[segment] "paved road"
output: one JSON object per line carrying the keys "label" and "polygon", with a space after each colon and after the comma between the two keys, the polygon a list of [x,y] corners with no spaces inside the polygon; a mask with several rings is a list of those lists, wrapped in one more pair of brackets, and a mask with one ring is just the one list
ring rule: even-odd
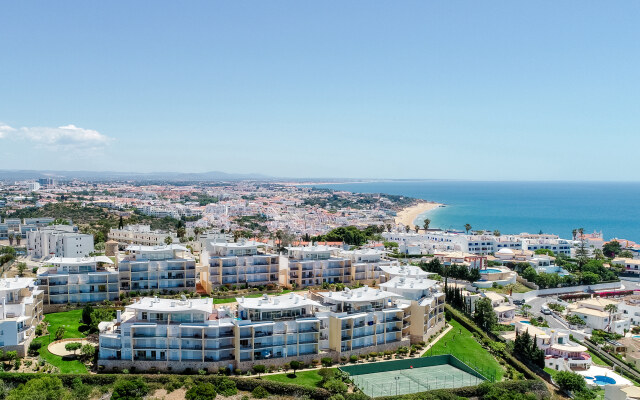
{"label": "paved road", "polygon": [[640,290],[640,282],[635,282],[622,279],[621,278],[621,282],[624,288],[624,290]]}
{"label": "paved road", "polygon": [[535,316],[542,316],[547,322],[550,328],[559,329],[567,329],[568,327],[558,320],[555,316],[551,315],[545,315],[541,313],[541,307],[549,301],[553,301],[553,297],[536,297],[526,302],[526,304],[531,306],[530,312]]}

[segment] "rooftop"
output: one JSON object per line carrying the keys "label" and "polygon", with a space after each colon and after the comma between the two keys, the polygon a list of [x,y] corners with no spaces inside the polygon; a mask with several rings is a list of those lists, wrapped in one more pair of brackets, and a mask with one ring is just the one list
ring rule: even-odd
{"label": "rooftop", "polygon": [[93,257],[84,257],[80,258],[68,257],[53,257],[46,261],[46,263],[57,265],[78,265],[90,263],[102,263],[115,264],[109,257],[105,256],[95,256]]}
{"label": "rooftop", "polygon": [[437,274],[427,272],[416,266],[410,265],[381,265],[379,268],[385,273],[392,275],[398,275],[424,277],[426,277]]}
{"label": "rooftop", "polygon": [[257,298],[236,298],[239,307],[247,309],[273,310],[277,310],[295,308],[309,305],[314,306],[321,306],[321,304],[308,298],[306,294],[302,296],[293,293],[289,293],[278,296],[269,296],[265,294],[261,297]]}
{"label": "rooftop", "polygon": [[326,300],[330,302],[368,302],[386,299],[386,298],[399,297],[402,296],[389,292],[371,288],[366,285],[360,288],[354,289],[345,288],[343,291],[333,292],[319,292],[318,294]]}
{"label": "rooftop", "polygon": [[400,276],[396,276],[387,282],[381,284],[378,286],[385,288],[397,288],[419,290],[426,290],[432,288],[441,289],[437,286],[439,282],[430,279],[422,278],[412,278]]}
{"label": "rooftop", "polygon": [[212,299],[208,298],[200,299],[187,299],[183,297],[183,300],[171,299],[165,299],[154,297],[144,297],[125,308],[129,309],[162,312],[173,312],[196,311],[202,311],[210,314],[213,310],[213,304]]}

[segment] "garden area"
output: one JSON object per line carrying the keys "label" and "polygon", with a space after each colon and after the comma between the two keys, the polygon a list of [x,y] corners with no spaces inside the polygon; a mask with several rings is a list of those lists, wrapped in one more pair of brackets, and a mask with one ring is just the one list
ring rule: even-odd
{"label": "garden area", "polygon": [[472,333],[457,321],[453,319],[448,322],[453,328],[443,337],[428,350],[424,353],[423,357],[442,354],[451,354],[472,367],[476,367],[482,372],[493,371],[496,380],[500,380],[504,374],[504,370],[498,361],[485,349],[481,345],[475,338]]}

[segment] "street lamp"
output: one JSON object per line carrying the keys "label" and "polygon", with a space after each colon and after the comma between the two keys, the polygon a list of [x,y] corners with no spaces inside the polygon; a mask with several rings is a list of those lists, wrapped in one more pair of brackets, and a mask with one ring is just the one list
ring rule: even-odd
{"label": "street lamp", "polygon": [[396,387],[396,397],[398,394],[398,382],[400,378],[401,377],[397,376],[393,379],[395,379]]}

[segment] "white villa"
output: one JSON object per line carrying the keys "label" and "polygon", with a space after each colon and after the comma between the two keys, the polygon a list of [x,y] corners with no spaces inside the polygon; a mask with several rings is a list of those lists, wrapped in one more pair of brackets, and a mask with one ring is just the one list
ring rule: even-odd
{"label": "white villa", "polygon": [[[620,307],[620,302],[601,298],[591,298],[575,302],[568,306],[567,311],[582,318],[588,328],[595,329],[605,330],[620,334],[624,334],[626,330],[630,330],[630,319],[625,317]],[[610,312],[605,308],[609,305],[617,306],[618,310],[614,312]]]}

